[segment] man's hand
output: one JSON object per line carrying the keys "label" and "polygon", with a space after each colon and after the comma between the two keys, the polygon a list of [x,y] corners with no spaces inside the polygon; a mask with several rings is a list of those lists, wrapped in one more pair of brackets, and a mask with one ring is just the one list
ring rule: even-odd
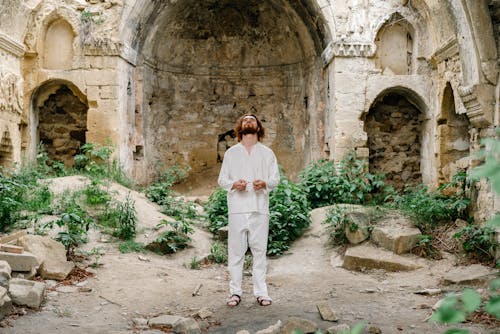
{"label": "man's hand", "polygon": [[253,183],[253,187],[255,191],[257,191],[265,188],[266,186],[266,182],[262,180],[254,180]]}
{"label": "man's hand", "polygon": [[232,188],[233,189],[235,189],[239,191],[243,191],[246,190],[247,182],[247,181],[246,181],[242,179],[239,180],[234,182]]}

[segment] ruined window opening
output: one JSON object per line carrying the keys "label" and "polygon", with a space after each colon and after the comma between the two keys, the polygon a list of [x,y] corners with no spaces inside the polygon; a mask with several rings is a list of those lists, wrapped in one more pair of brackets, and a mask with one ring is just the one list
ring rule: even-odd
{"label": "ruined window opening", "polygon": [[133,152],[133,156],[134,160],[141,160],[144,156],[143,147],[142,145],[139,145],[135,146],[135,151]]}
{"label": "ruined window opening", "polygon": [[218,135],[217,152],[217,161],[218,163],[222,162],[225,153],[231,146],[235,144],[236,139],[236,135],[234,129],[233,129],[221,134]]}
{"label": "ruined window opening", "polygon": [[74,163],[74,156],[79,153],[79,148],[86,143],[87,121],[87,114],[88,106],[79,100],[77,96],[66,85],[62,85],[41,104],[38,109],[39,119],[38,130],[40,142],[45,146],[48,156],[51,160],[63,162],[66,167],[71,167]]}
{"label": "ruined window opening", "polygon": [[451,181],[454,175],[465,170],[468,166],[468,158],[470,150],[470,136],[469,134],[470,122],[467,116],[463,114],[457,114],[455,106],[453,90],[449,82],[445,88],[443,95],[441,110],[441,114],[437,124],[437,130],[439,145],[439,172],[438,179],[439,183],[443,183]]}
{"label": "ruined window opening", "polygon": [[422,113],[404,96],[394,93],[389,93],[375,103],[370,109],[364,120],[364,129],[368,136],[369,158],[369,169],[371,173],[386,174],[386,182],[396,189],[403,189],[405,185],[422,183],[422,178],[420,166],[421,157]]}

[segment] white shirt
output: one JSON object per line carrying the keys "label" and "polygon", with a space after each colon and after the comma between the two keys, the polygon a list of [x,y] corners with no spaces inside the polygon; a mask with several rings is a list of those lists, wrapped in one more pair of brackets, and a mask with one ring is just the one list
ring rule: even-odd
{"label": "white shirt", "polygon": [[[250,154],[240,142],[228,149],[225,153],[221,169],[218,180],[218,184],[227,191],[228,214],[256,212],[263,214],[269,214],[269,192],[277,186],[280,178],[277,160],[272,150],[258,141],[252,148]],[[243,191],[239,191],[232,189],[233,183],[240,179],[247,180],[247,188]],[[253,188],[252,182],[258,179],[262,180],[266,182],[266,188],[256,191]]]}

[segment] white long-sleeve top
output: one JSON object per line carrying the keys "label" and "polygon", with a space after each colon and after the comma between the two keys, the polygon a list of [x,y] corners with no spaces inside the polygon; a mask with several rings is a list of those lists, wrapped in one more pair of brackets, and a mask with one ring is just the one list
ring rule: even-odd
{"label": "white long-sleeve top", "polygon": [[[272,150],[258,141],[252,148],[250,154],[240,142],[228,149],[225,153],[221,169],[218,180],[218,184],[227,191],[228,214],[257,212],[263,214],[269,214],[269,192],[277,186],[280,178],[277,160]],[[247,187],[245,191],[238,191],[232,188],[234,182],[242,179],[247,181]],[[258,191],[254,191],[252,182],[259,179],[266,182],[266,187]]]}

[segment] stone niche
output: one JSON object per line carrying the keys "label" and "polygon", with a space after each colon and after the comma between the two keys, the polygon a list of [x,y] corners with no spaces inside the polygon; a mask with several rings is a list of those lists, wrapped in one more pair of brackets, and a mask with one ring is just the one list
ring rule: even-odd
{"label": "stone niche", "polygon": [[87,119],[87,114],[88,106],[73,94],[72,90],[65,85],[61,85],[57,90],[49,95],[38,107],[38,136],[40,141],[44,146],[50,159],[63,162],[66,167],[71,167],[74,163],[74,157],[79,151],[80,146],[86,143]]}
{"label": "stone niche", "polygon": [[470,137],[469,133],[470,123],[466,114],[456,114],[453,91],[449,82],[444,90],[442,106],[442,113],[438,121],[437,131],[439,146],[439,162],[438,175],[440,183],[451,181],[454,175],[466,169],[469,165]]}
{"label": "stone niche", "polygon": [[13,158],[12,160],[13,147],[9,132],[7,129],[0,134],[0,167],[8,167],[8,168],[12,167]]}
{"label": "stone niche", "polygon": [[369,157],[369,169],[371,173],[386,174],[386,183],[397,189],[403,189],[405,185],[415,185],[422,182],[422,178],[420,166],[421,156],[422,113],[402,95],[394,93],[389,93],[377,101],[370,109],[364,120],[364,129],[368,135]]}
{"label": "stone niche", "polygon": [[387,74],[391,74],[404,75],[411,74],[413,61],[414,45],[413,39],[414,34],[412,26],[403,18],[399,15],[394,15],[379,31],[376,38],[377,51],[375,60],[377,67]]}
{"label": "stone niche", "polygon": [[[277,5],[272,1],[241,0],[237,1],[182,1],[167,6],[157,20],[153,35],[149,36],[142,52],[145,61],[144,72],[145,111],[143,116],[145,145],[144,149],[151,175],[162,171],[154,168],[167,168],[173,165],[190,165],[191,172],[183,190],[208,189],[215,184],[225,150],[236,143],[232,130],[238,117],[245,113],[255,113],[262,121],[266,129],[266,136],[263,142],[272,148],[288,176],[296,176],[306,163],[314,142],[320,142],[318,138],[311,139],[310,128],[319,128],[319,124],[310,124],[310,115],[320,103],[320,94],[308,94],[312,84],[322,74],[321,60],[314,48],[314,43],[305,25],[288,4]],[[325,115],[318,115],[315,119],[322,120]]]}

